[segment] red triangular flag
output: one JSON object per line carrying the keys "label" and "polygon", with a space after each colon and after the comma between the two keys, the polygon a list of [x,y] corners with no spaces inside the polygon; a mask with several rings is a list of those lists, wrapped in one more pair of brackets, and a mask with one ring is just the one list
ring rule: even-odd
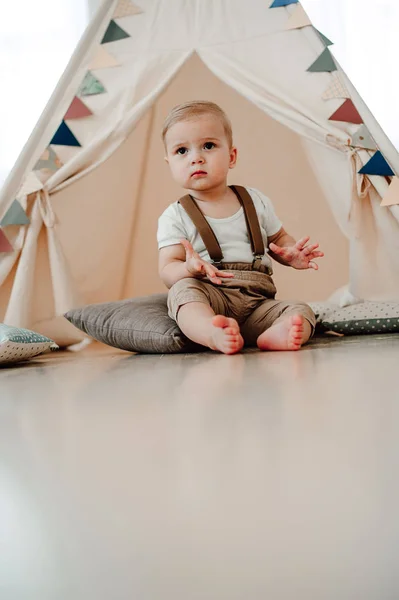
{"label": "red triangular flag", "polygon": [[13,248],[10,243],[8,239],[1,229],[0,230],[0,253],[13,252]]}
{"label": "red triangular flag", "polygon": [[333,115],[329,117],[329,120],[334,121],[346,122],[361,125],[359,124],[363,124],[363,120],[352,101],[353,100],[347,99],[338,109]]}
{"label": "red triangular flag", "polygon": [[75,96],[64,117],[64,120],[70,119],[78,119],[89,116],[93,114],[90,110],[79,98]]}

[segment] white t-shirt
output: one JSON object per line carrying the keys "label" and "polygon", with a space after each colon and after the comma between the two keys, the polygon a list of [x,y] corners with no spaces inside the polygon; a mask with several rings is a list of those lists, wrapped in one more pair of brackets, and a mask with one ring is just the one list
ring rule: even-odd
{"label": "white t-shirt", "polygon": [[[253,259],[250,241],[248,234],[243,208],[241,207],[234,215],[224,218],[205,217],[214,232],[223,253],[223,262],[241,262],[250,263]],[[159,249],[172,245],[179,244],[181,239],[187,239],[203,260],[210,261],[210,256],[194,224],[182,206],[176,201],[167,207],[159,219],[157,237]],[[276,215],[271,200],[254,188],[246,188],[251,196],[255,206],[265,247],[265,256],[262,263],[271,267],[271,261],[267,254],[267,238],[276,234],[283,225]]]}

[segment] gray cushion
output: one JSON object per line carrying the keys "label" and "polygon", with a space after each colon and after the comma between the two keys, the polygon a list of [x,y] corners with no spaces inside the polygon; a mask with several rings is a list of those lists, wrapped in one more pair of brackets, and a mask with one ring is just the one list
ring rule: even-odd
{"label": "gray cushion", "polygon": [[186,338],[177,325],[168,315],[167,304],[167,294],[158,294],[149,296],[99,304],[93,304],[71,310],[64,315],[72,324],[93,338],[108,345],[128,351],[148,353],[163,353],[196,352],[204,348],[195,344]]}

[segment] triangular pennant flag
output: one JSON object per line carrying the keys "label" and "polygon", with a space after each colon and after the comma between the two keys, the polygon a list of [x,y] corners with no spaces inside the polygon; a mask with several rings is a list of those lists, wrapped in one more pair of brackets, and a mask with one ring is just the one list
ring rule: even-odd
{"label": "triangular pennant flag", "polygon": [[300,1],[298,0],[274,0],[272,4],[271,4],[269,8],[283,7],[286,6],[297,3]]}
{"label": "triangular pennant flag", "polygon": [[101,44],[104,44],[121,40],[131,36],[119,26],[115,21],[111,20],[109,25],[101,42]]}
{"label": "triangular pennant flag", "polygon": [[329,50],[326,48],[322,53],[316,60],[307,70],[309,72],[332,72],[337,70],[337,67]]}
{"label": "triangular pennant flag", "polygon": [[56,172],[62,165],[62,163],[57,155],[53,149],[49,145],[46,149],[34,167],[33,170],[37,171],[45,169],[51,172]]}
{"label": "triangular pennant flag", "polygon": [[352,136],[351,144],[349,145],[356,147],[364,149],[373,150],[377,150],[377,146],[366,126],[363,124]]}
{"label": "triangular pennant flag", "polygon": [[121,65],[110,53],[109,53],[101,46],[99,46],[95,56],[92,61],[89,65],[89,69],[97,69],[108,68]]}
{"label": "triangular pennant flag", "polygon": [[395,175],[391,168],[380,151],[377,151],[374,155],[363,167],[358,173],[361,174],[368,175],[389,176],[393,176]]}
{"label": "triangular pennant flag", "polygon": [[395,176],[392,180],[389,186],[388,190],[383,199],[380,206],[386,206],[399,205],[399,178]]}
{"label": "triangular pennant flag", "polygon": [[106,92],[105,88],[99,80],[89,71],[88,71],[85,76],[83,81],[78,90],[78,95],[83,97],[85,96],[101,94]]}
{"label": "triangular pennant flag", "polygon": [[17,198],[21,198],[23,196],[28,195],[41,189],[42,189],[43,185],[41,181],[38,178],[32,170],[27,176],[23,182],[16,195]]}
{"label": "triangular pennant flag", "polygon": [[63,120],[54,136],[49,144],[80,147],[81,145],[67,125]]}
{"label": "triangular pennant flag", "polygon": [[84,118],[93,114],[91,110],[77,97],[75,96],[64,117],[64,120],[68,120]]}
{"label": "triangular pennant flag", "polygon": [[308,26],[312,24],[309,18],[301,4],[298,4],[294,11],[289,18],[285,29],[290,30],[302,28]]}
{"label": "triangular pennant flag", "polygon": [[315,28],[314,28],[319,37],[323,43],[326,47],[333,45],[335,44],[330,40],[325,35]]}
{"label": "triangular pennant flag", "polygon": [[330,121],[348,122],[354,124],[362,124],[363,122],[362,118],[351,100],[347,99],[329,118]]}
{"label": "triangular pennant flag", "polygon": [[2,230],[0,228],[0,253],[13,252],[13,248],[10,243],[8,239]]}
{"label": "triangular pennant flag", "polygon": [[339,73],[338,72],[331,75],[331,83],[322,95],[322,99],[326,101],[327,100],[338,98],[347,99],[345,98],[350,98],[349,92]]}
{"label": "triangular pennant flag", "polygon": [[76,156],[81,152],[81,147],[63,146],[56,146],[56,148],[57,154],[63,163],[64,164],[66,164],[72,160]]}
{"label": "triangular pennant flag", "polygon": [[119,0],[119,1],[113,14],[113,18],[122,18],[128,16],[139,14],[143,12],[140,8],[136,6],[129,0]]}
{"label": "triangular pennant flag", "polygon": [[19,200],[15,200],[10,207],[1,221],[0,226],[4,227],[8,225],[26,225],[30,223],[30,221],[21,205],[18,201]]}

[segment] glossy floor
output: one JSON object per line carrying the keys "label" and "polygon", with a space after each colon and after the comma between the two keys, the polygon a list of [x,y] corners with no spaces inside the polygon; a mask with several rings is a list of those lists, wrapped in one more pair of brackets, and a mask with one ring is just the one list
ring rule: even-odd
{"label": "glossy floor", "polygon": [[399,395],[398,390],[399,336],[318,340],[298,353],[260,353],[253,351],[230,357],[210,353],[166,356],[132,355],[99,345],[90,346],[80,353],[61,353],[43,357],[22,366],[0,370],[0,596],[2,600],[248,600],[382,600],[399,598],[398,554],[399,550]]}

